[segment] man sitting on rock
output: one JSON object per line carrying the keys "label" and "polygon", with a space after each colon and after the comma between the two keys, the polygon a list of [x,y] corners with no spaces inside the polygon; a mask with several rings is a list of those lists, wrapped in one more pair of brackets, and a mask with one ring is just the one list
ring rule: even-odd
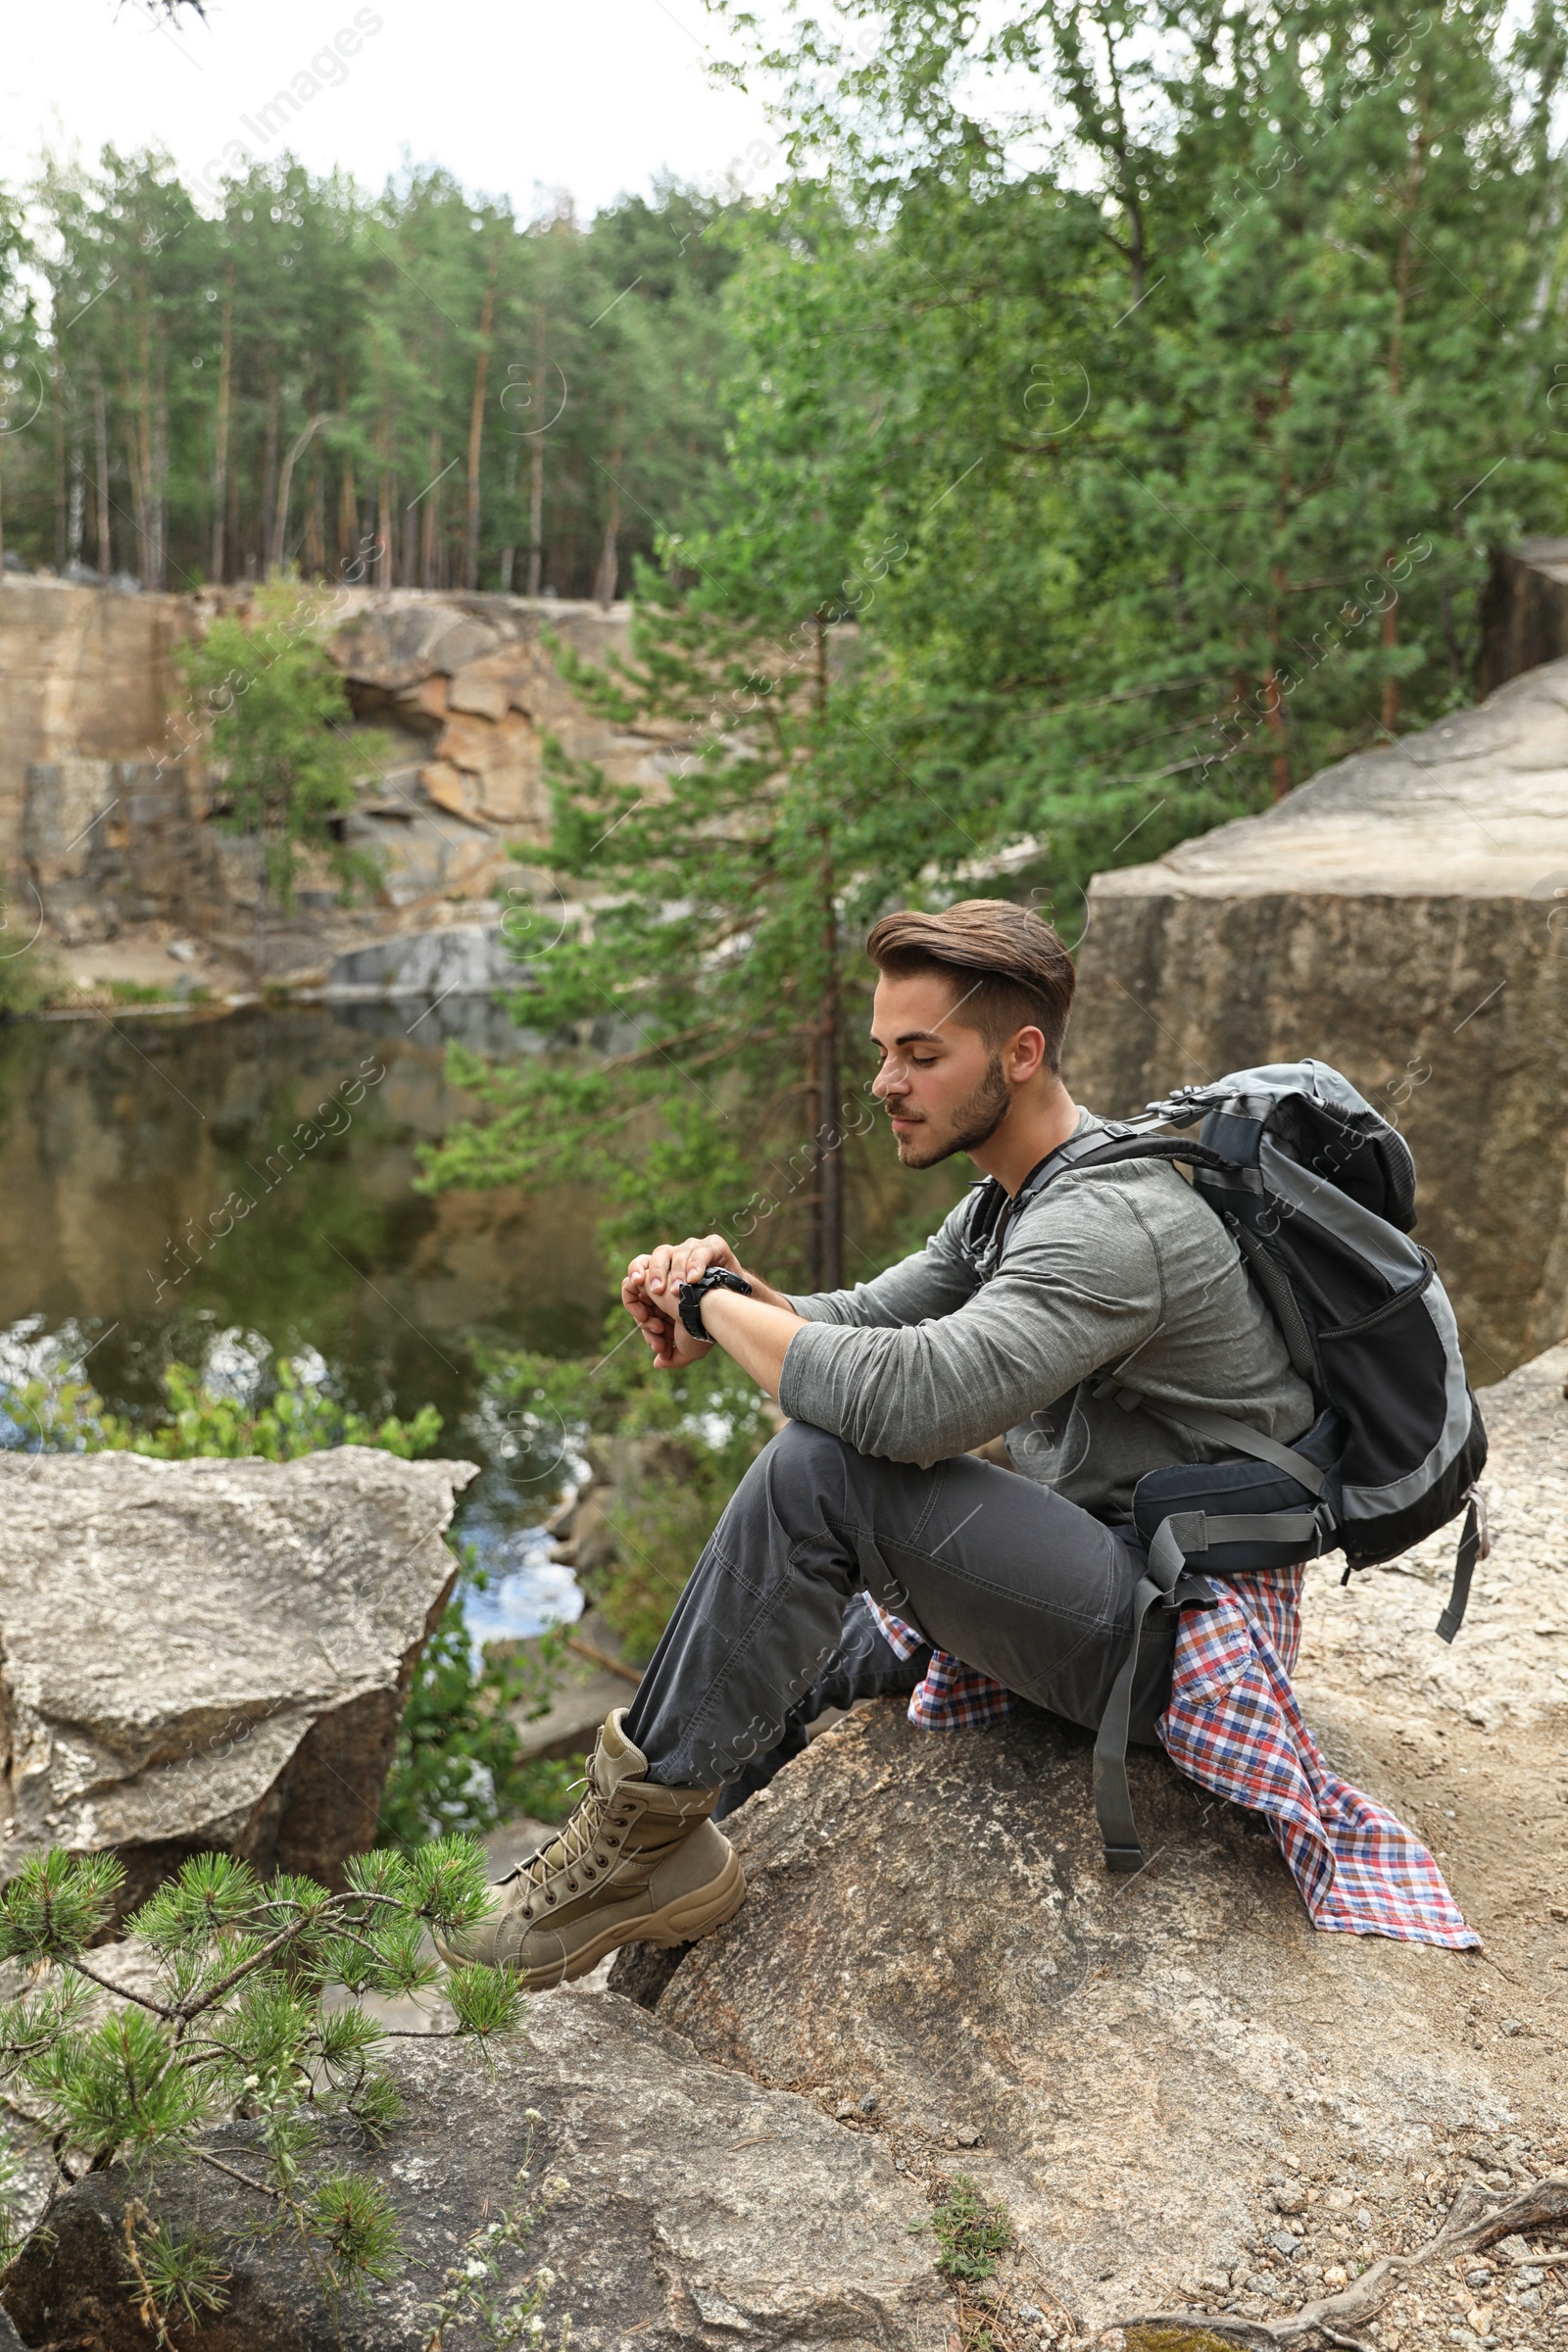
{"label": "man sitting on rock", "polygon": [[[630,1262],[621,1295],[662,1369],[723,1348],[790,1416],[747,1473],[705,1547],[632,1703],[605,1723],[581,1805],[555,1840],[502,1884],[497,1912],[455,1941],[450,1957],[502,1961],[537,1987],[580,1977],[619,1945],[686,1943],[727,1922],[745,1899],[740,1862],[711,1817],[804,1740],[804,1720],[875,1691],[912,1689],[911,1719],[930,1728],[991,1720],[1020,1697],[1086,1727],[1098,1726],[1127,1649],[1144,1554],[1131,1524],[1133,1488],[1146,1471],[1227,1452],[1160,1411],[1220,1413],[1286,1444],[1309,1429],[1315,1405],[1223,1224],[1167,1162],[1145,1159],[1064,1175],[1013,1214],[1017,1191],[1047,1156],[1098,1119],[1072,1102],[1057,1071],[1075,970],[1055,931],[1017,905],[972,900],[940,913],[895,912],[875,924],[866,947],[879,971],[870,1032],[881,1062],[875,1082],[904,1166],[922,1169],[964,1152],[1006,1197],[983,1248],[970,1238],[972,1196],[955,1207],[922,1250],[853,1290],[794,1298],[744,1267],[720,1235],[661,1245]],[[1426,1850],[1396,1821],[1329,1772],[1289,1692],[1300,1569],[1251,1579],[1250,1607],[1228,1587],[1218,1610],[1156,1613],[1141,1656],[1132,1726],[1212,1789],[1268,1810],[1317,1925],[1453,1943],[1473,1942]],[[1191,1616],[1230,1631],[1236,1671],[1216,1676],[1212,1651],[1181,1655]],[[1136,1366],[1136,1408],[1096,1394],[1097,1376]],[[1010,1470],[970,1451],[1004,1434]]]}

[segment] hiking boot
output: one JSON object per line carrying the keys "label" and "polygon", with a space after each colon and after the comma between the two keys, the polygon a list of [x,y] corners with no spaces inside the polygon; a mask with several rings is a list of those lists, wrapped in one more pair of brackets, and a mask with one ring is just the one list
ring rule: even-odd
{"label": "hiking boot", "polygon": [[709,1819],[720,1790],[663,1786],[649,1780],[646,1758],[622,1735],[623,1708],[607,1717],[588,1767],[586,1794],[556,1838],[498,1884],[499,1908],[471,1927],[435,1941],[448,1963],[482,1962],[514,1969],[528,1989],[544,1989],[583,1976],[621,1945],[641,1941],[668,1947],[698,1939],[730,1919],[744,1901],[745,1880],[728,1840]]}

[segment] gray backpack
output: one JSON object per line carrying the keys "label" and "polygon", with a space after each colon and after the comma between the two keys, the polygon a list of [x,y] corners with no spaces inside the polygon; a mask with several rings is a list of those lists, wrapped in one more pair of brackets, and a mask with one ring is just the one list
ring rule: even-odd
{"label": "gray backpack", "polygon": [[[1004,1231],[1021,1206],[1063,1175],[1152,1156],[1188,1163],[1197,1195],[1224,1221],[1319,1408],[1311,1429],[1292,1446],[1273,1442],[1227,1416],[1186,1410],[1181,1424],[1234,1450],[1238,1460],[1173,1465],[1144,1476],[1134,1494],[1134,1519],[1148,1551],[1129,1646],[1098,1734],[1094,1791],[1110,1869],[1128,1873],[1143,1866],[1127,1783],[1125,1755],[1142,1631],[1149,1611],[1213,1600],[1204,1579],[1297,1563],[1339,1549],[1350,1573],[1391,1560],[1464,1512],[1451,1593],[1436,1631],[1450,1642],[1463,1620],[1474,1565],[1488,1550],[1478,1478],[1487,1457],[1486,1433],[1465,1374],[1454,1316],[1430,1254],[1407,1237],[1414,1222],[1415,1167],[1404,1139],[1332,1066],[1312,1059],[1242,1070],[1207,1086],[1182,1089],[1141,1115],[1073,1137],[1034,1168],[1011,1201],[982,1186],[965,1239],[974,1258],[994,1270]],[[1175,1419],[1109,1373],[1095,1393]],[[1149,1133],[1151,1127],[1196,1127],[1196,1139]]]}

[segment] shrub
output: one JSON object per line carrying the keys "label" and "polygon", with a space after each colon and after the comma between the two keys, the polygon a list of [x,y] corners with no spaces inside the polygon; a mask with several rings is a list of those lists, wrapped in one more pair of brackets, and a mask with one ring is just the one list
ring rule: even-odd
{"label": "shrub", "polygon": [[[67,2180],[133,2157],[143,2173],[173,2164],[209,2165],[257,2193],[257,2234],[299,2241],[330,2311],[396,2274],[405,2259],[395,2216],[379,2186],[331,2158],[333,2117],[352,2116],[372,2141],[398,2122],[399,2092],[377,2056],[385,2031],[356,1996],[421,1994],[442,1973],[425,1952],[428,1931],[455,1933],[481,1918],[492,1905],[480,1847],[461,1837],[426,1846],[414,1857],[379,1850],[351,1861],[342,1892],[285,1874],[264,1886],[247,1866],[220,1852],[194,1857],[128,1921],[129,1931],[155,1955],[155,1990],[115,1987],[116,2003],[94,2018],[95,1987],[106,1984],[84,1953],[111,1919],[123,1873],[115,1857],[49,1850],[28,1858],[0,1896],[0,1957],[33,1973],[27,1991],[0,2006],[0,2080],[20,2086],[53,2141],[57,2165]],[[129,2285],[166,2343],[170,2322],[222,2308],[227,2275],[222,2249],[198,2236],[174,2237],[132,2199],[124,2217]],[[456,2021],[448,2035],[484,2041],[516,2027],[524,2001],[514,1975],[471,1965],[452,1971],[443,1987]],[[251,2124],[244,2166],[219,2159],[197,2136],[204,2125]]]}
{"label": "shrub", "polygon": [[291,906],[299,865],[312,853],[324,858],[347,897],[355,886],[377,879],[373,862],[336,838],[341,819],[354,805],[356,783],[375,757],[366,740],[345,732],[351,713],[344,682],[328,659],[299,588],[280,580],[258,590],[251,622],[230,615],[215,620],[202,643],[184,648],[178,657],[183,675],[212,725],[212,754],[222,774],[216,822],[225,831],[254,839],[261,847],[267,887],[284,909]]}

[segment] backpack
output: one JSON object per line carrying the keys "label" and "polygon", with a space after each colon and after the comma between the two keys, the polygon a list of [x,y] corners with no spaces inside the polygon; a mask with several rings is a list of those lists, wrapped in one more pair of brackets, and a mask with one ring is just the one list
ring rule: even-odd
{"label": "backpack", "polygon": [[[1478,1478],[1487,1457],[1486,1432],[1466,1378],[1454,1316],[1430,1253],[1407,1238],[1415,1219],[1415,1165],[1404,1139],[1330,1065],[1311,1059],[1246,1069],[1202,1087],[1182,1088],[1136,1117],[1075,1135],[1036,1165],[1010,1201],[995,1180],[980,1188],[965,1235],[965,1250],[982,1281],[996,1269],[1005,1232],[1020,1209],[1064,1175],[1146,1157],[1187,1162],[1196,1194],[1224,1221],[1318,1408],[1311,1429],[1293,1446],[1280,1445],[1225,1415],[1153,1406],[1111,1369],[1093,1392],[1180,1424],[1233,1449],[1242,1459],[1173,1465],[1146,1475],[1134,1490],[1134,1525],[1148,1548],[1147,1572],[1137,1588],[1130,1643],[1096,1739],[1095,1798],[1110,1869],[1125,1874],[1143,1867],[1124,1759],[1143,1631],[1150,1610],[1212,1601],[1205,1578],[1295,1564],[1340,1549],[1350,1573],[1391,1560],[1465,1511],[1451,1592],[1436,1631],[1450,1642],[1462,1624],[1475,1563],[1490,1549]],[[1194,1141],[1146,1130],[1198,1126]]]}

